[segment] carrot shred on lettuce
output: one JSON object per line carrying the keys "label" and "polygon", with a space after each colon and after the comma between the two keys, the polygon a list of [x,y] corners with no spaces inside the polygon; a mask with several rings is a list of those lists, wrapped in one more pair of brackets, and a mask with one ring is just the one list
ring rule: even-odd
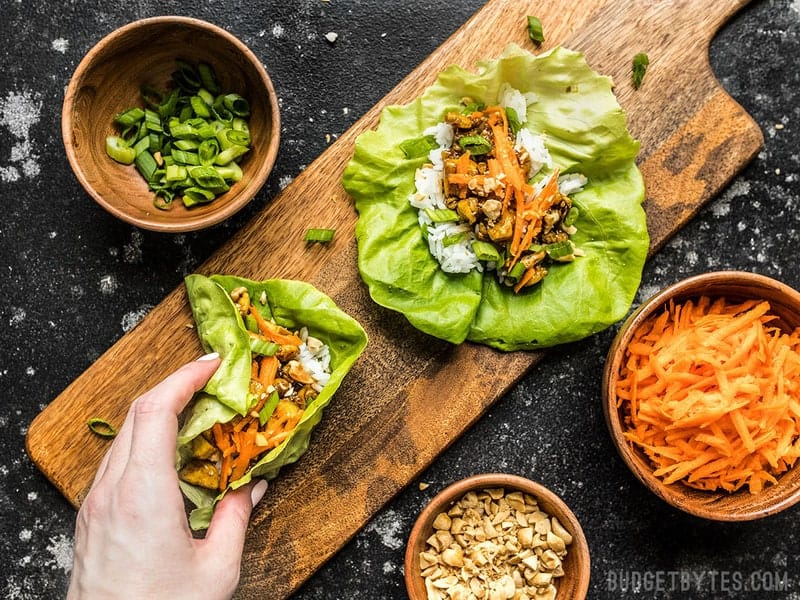
{"label": "carrot shred on lettuce", "polygon": [[746,485],[751,493],[759,493],[765,485],[778,483],[776,477],[791,468],[800,454],[800,327],[789,333],[775,325],[768,301],[749,301],[738,303],[703,296],[680,304],[670,302],[664,311],[646,320],[636,331],[626,349],[616,388],[619,408],[623,417],[624,437],[647,455],[654,469],[654,474],[668,484],[679,482],[697,489],[736,491]]}

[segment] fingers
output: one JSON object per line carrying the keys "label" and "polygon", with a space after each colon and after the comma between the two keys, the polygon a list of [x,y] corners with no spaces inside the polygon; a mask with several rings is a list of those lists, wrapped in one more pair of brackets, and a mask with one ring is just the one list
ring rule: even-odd
{"label": "fingers", "polygon": [[[202,388],[219,365],[218,355],[211,354],[187,364],[133,402],[120,429],[109,450],[102,460],[94,479],[93,488],[104,480],[116,485],[132,458],[149,464],[163,464],[173,471],[177,429],[177,416],[196,391]],[[133,448],[135,436],[137,447]]]}
{"label": "fingers", "polygon": [[147,392],[135,400],[130,409],[134,425],[131,430],[129,468],[143,468],[150,472],[162,472],[174,469],[174,464],[177,434],[178,416],[196,392],[201,389],[219,366],[219,358],[216,354],[207,356],[185,365]]}
{"label": "fingers", "polygon": [[227,494],[217,505],[206,535],[204,543],[214,549],[214,553],[225,559],[234,559],[238,561],[241,557],[250,516],[253,508],[262,498],[268,486],[266,479],[258,482],[245,486]]}

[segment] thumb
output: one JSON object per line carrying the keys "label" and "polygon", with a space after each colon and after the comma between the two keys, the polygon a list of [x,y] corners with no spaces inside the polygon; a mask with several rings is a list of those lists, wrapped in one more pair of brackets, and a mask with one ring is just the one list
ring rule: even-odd
{"label": "thumb", "polygon": [[240,561],[249,519],[254,505],[260,501],[267,489],[267,480],[260,480],[254,484],[244,486],[227,494],[218,504],[215,510],[204,541],[220,559],[225,560]]}

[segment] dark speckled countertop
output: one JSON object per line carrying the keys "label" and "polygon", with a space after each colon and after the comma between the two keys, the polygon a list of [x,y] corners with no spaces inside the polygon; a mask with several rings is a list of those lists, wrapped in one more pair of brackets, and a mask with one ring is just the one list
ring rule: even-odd
{"label": "dark speckled countertop", "polygon": [[[12,600],[62,597],[70,574],[75,511],[28,459],[23,446],[27,427],[38,412],[254,215],[316,157],[483,4],[480,0],[437,1],[323,0],[199,3],[170,0],[106,3],[90,0],[52,4],[39,0],[0,0],[0,268],[3,292],[0,302],[0,597]],[[591,598],[739,598],[800,599],[800,506],[755,523],[727,524],[702,521],[667,507],[636,482],[612,449],[600,407],[600,381],[605,355],[616,329],[612,328],[581,342],[555,349],[423,473],[424,491],[415,482],[386,506],[295,594],[297,599],[405,598],[402,569],[404,543],[417,512],[433,494],[452,481],[478,471],[520,472],[544,483],[566,499],[583,524],[592,552]],[[214,22],[240,37],[266,65],[280,96],[283,126],[281,150],[272,175],[253,203],[227,222],[201,234],[165,235],[140,230],[115,220],[88,198],[69,168],[60,139],[60,111],[65,87],[82,56],[107,33],[131,20],[159,14],[186,14]],[[711,45],[711,65],[726,89],[750,112],[764,132],[765,146],[756,158],[646,265],[637,303],[665,285],[692,274],[727,268],[764,273],[800,289],[800,204],[800,0],[770,0],[752,2],[721,31]],[[324,37],[329,31],[339,35],[333,44]]]}

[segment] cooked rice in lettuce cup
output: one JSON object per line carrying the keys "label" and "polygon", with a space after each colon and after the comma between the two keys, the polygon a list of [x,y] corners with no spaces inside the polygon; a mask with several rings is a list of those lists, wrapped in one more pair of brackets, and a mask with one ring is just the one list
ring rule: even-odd
{"label": "cooked rice in lettuce cup", "polygon": [[[282,466],[295,462],[308,448],[311,434],[344,377],[366,346],[366,333],[356,321],[338,308],[330,298],[309,284],[300,281],[275,279],[258,282],[231,276],[213,275],[209,277],[194,274],[186,277],[185,284],[201,342],[206,352],[219,352],[222,361],[217,371],[193,400],[178,436],[178,471],[198,456],[196,447],[205,447],[211,456],[206,467],[213,471],[212,466],[222,472],[222,450],[210,432],[215,428],[229,427],[262,410],[259,435],[264,439],[264,447],[242,475],[224,481],[222,490],[190,484],[181,478],[180,486],[185,496],[197,507],[189,514],[192,529],[208,528],[215,505],[227,491],[246,485],[255,477],[270,479],[275,477]],[[295,399],[296,390],[280,389],[274,372],[271,381],[275,384],[256,391],[253,368],[254,356],[264,364],[263,352],[284,368],[283,357],[278,361],[285,344],[298,346],[294,367],[309,377],[306,387],[313,391],[303,398],[302,410],[295,410],[291,429],[284,431],[268,445],[263,431],[270,422],[264,412],[272,399],[277,403],[288,398]],[[275,324],[277,344],[262,341],[252,342],[255,337],[248,331]],[[257,312],[244,316],[230,295],[241,295],[241,291],[246,291],[250,307]],[[294,344],[295,332],[300,332],[302,343]]]}
{"label": "cooked rice in lettuce cup", "polygon": [[[649,244],[644,209],[644,183],[634,160],[640,146],[627,130],[625,114],[613,94],[611,79],[593,72],[581,54],[561,47],[536,56],[510,44],[500,58],[479,63],[475,73],[453,65],[440,74],[437,81],[411,104],[384,108],[378,128],[359,135],[353,156],[343,175],[343,186],[353,198],[359,217],[356,227],[359,271],[374,302],[403,314],[418,330],[456,344],[467,340],[507,351],[543,348],[580,339],[604,329],[625,316],[636,294]],[[509,86],[530,100],[524,106],[523,127],[543,140],[549,162],[548,168],[568,177],[585,177],[585,185],[569,195],[578,215],[571,241],[580,251],[573,261],[554,264],[540,283],[517,292],[501,281],[492,269],[473,269],[466,273],[445,273],[429,247],[427,231],[421,225],[420,211],[408,200],[418,193],[414,175],[432,160],[430,155],[408,155],[401,145],[432,131],[448,111],[463,110],[465,97],[487,105],[498,103]]]}

